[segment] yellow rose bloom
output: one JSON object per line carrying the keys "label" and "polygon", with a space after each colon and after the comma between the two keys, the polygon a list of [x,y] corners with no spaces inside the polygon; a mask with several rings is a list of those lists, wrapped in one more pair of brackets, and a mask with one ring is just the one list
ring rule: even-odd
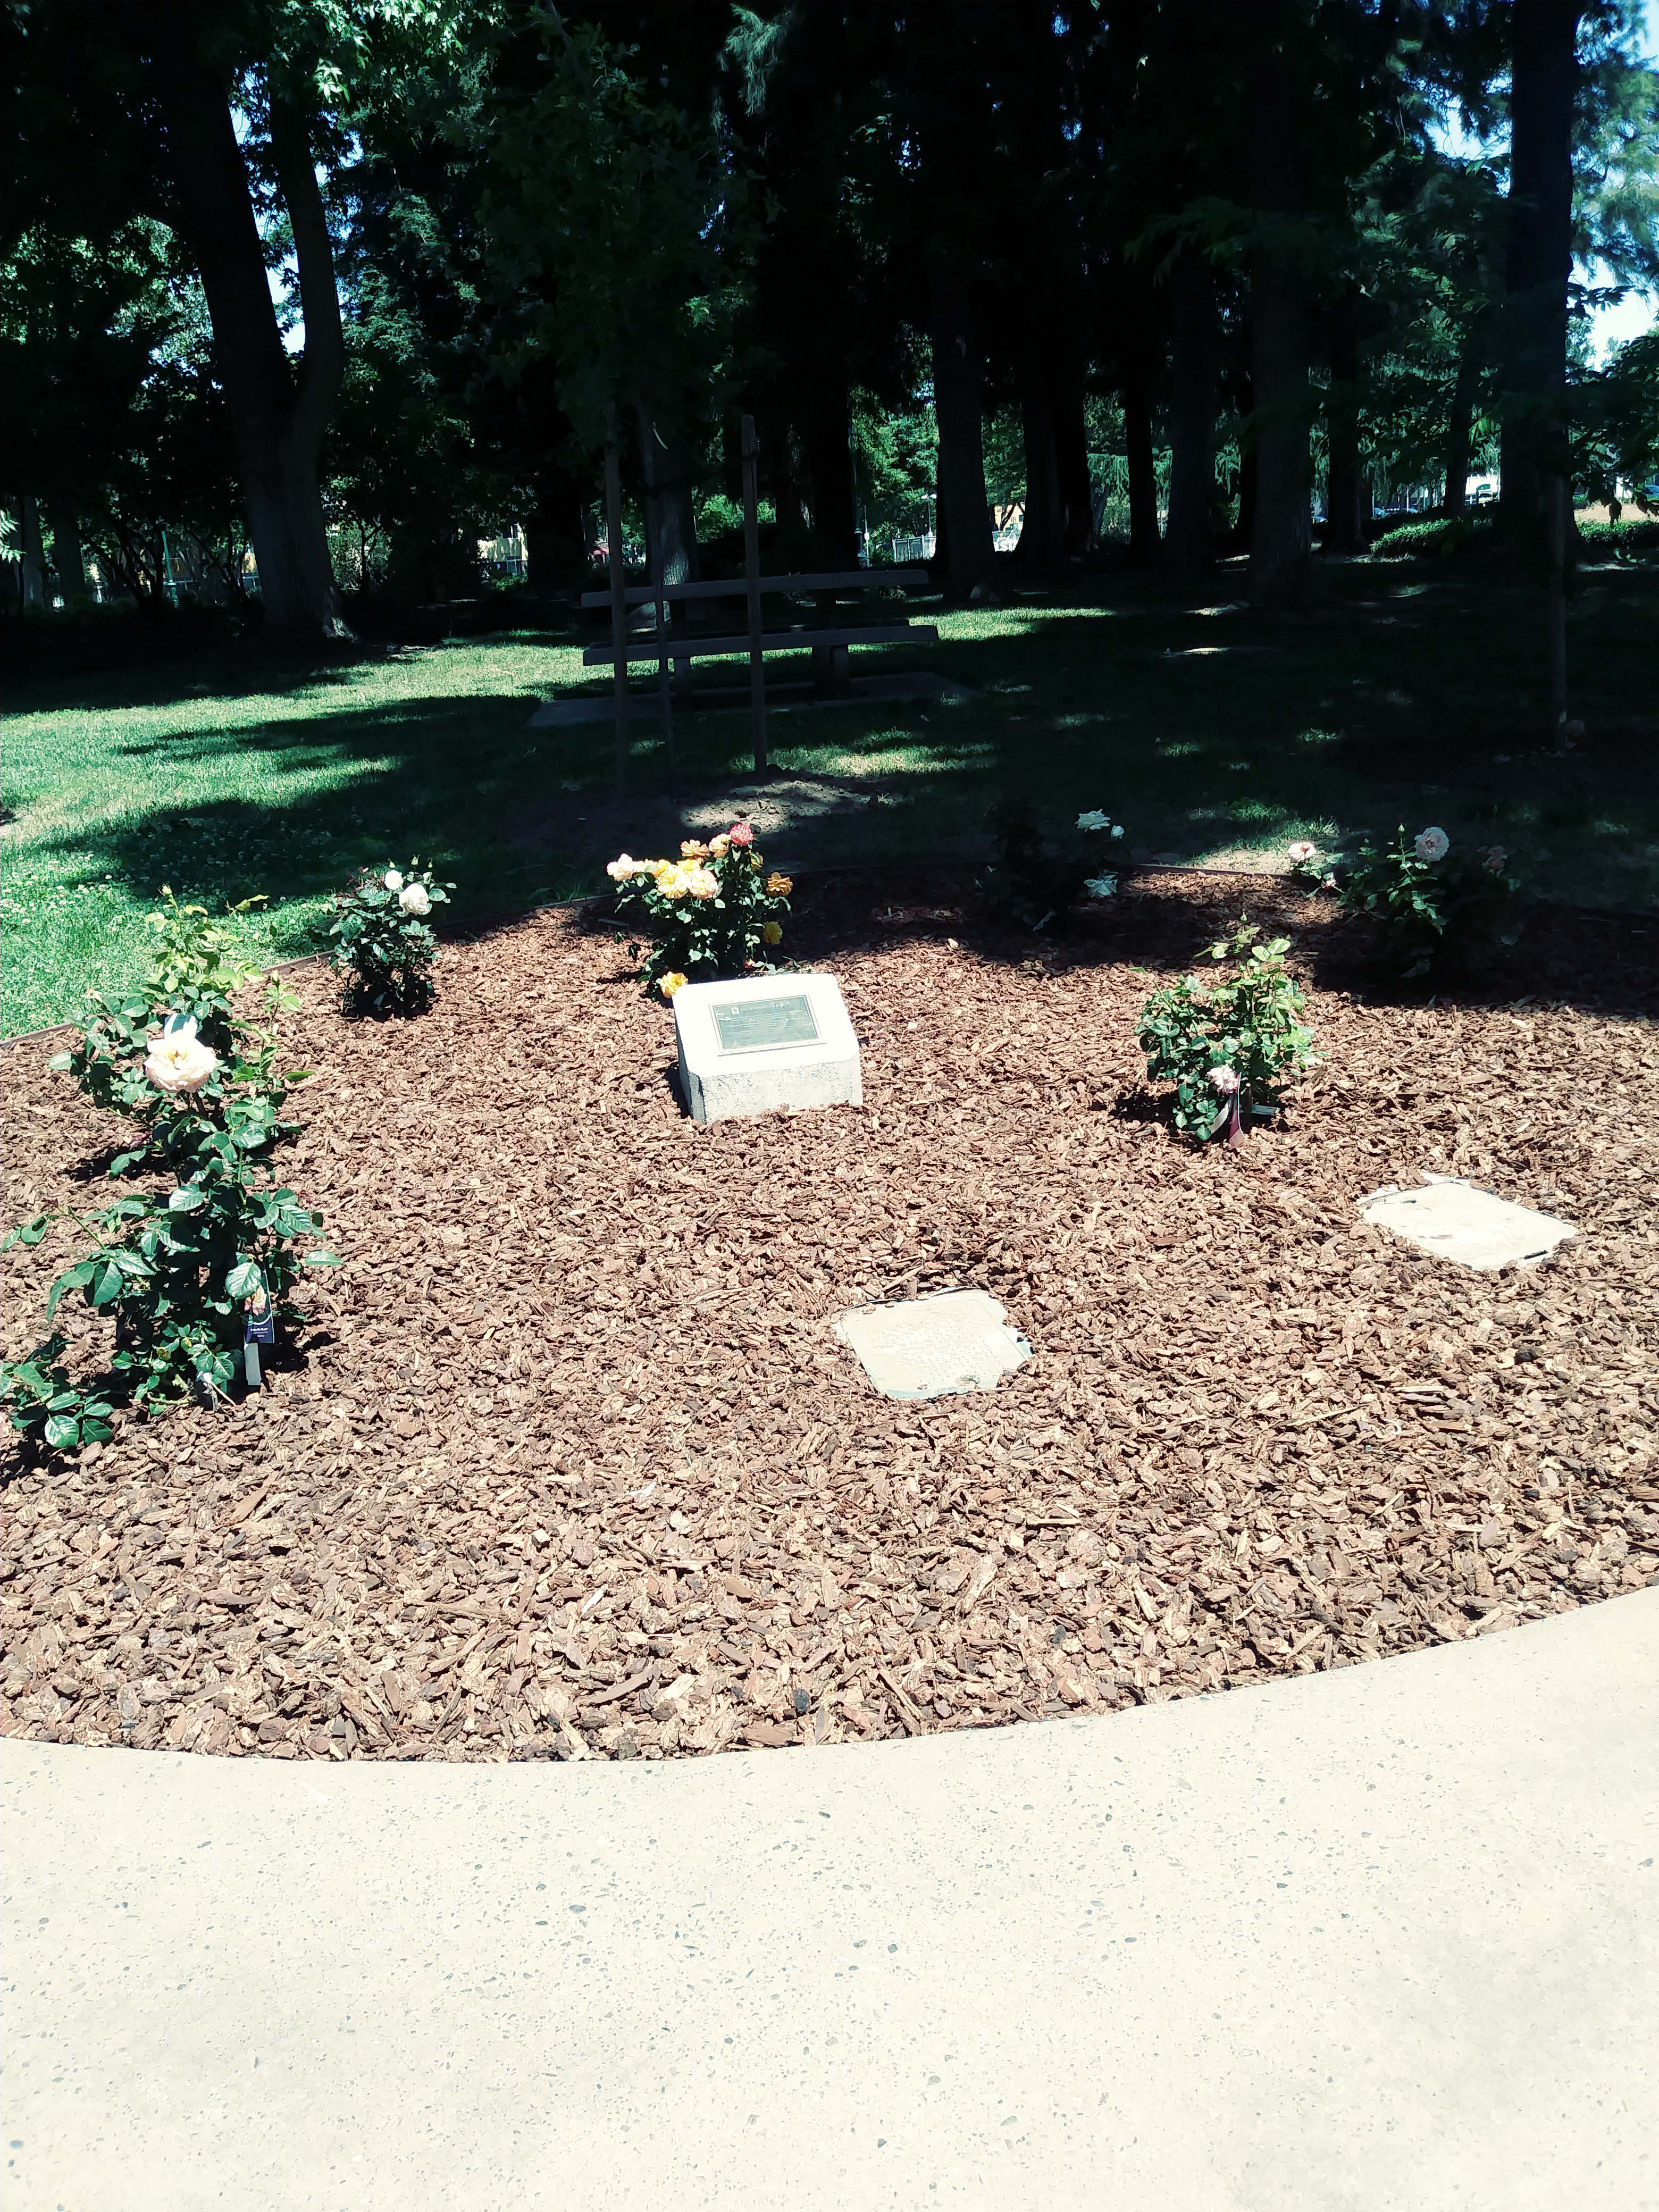
{"label": "yellow rose bloom", "polygon": [[683,869],[676,866],[664,871],[657,878],[657,887],[660,894],[672,901],[687,896],[690,888],[690,878]]}
{"label": "yellow rose bloom", "polygon": [[659,979],[659,987],[665,999],[672,1000],[677,992],[685,986],[688,978],[683,974],[676,971],[666,974]]}
{"label": "yellow rose bloom", "polygon": [[711,847],[699,841],[684,841],[680,848],[682,858],[685,860],[701,860],[709,857]]}
{"label": "yellow rose bloom", "polygon": [[720,887],[717,877],[707,867],[696,866],[687,871],[684,880],[686,890],[695,897],[706,900],[718,897]]}
{"label": "yellow rose bloom", "polygon": [[768,880],[767,890],[773,896],[787,896],[793,892],[793,885],[792,878],[774,870]]}
{"label": "yellow rose bloom", "polygon": [[750,865],[752,872],[758,874],[762,872],[763,864],[762,858],[758,855],[750,855]]}
{"label": "yellow rose bloom", "polygon": [[769,921],[763,926],[762,933],[763,942],[769,947],[775,947],[781,941],[782,931],[781,925],[775,921]]}
{"label": "yellow rose bloom", "polygon": [[730,849],[730,839],[728,836],[722,834],[711,840],[708,850],[710,856],[715,858],[724,858]]}

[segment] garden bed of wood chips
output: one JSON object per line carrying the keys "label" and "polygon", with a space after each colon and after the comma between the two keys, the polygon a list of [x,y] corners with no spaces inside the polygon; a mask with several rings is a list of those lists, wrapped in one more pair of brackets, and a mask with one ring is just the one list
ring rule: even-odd
{"label": "garden bed of wood chips", "polygon": [[[1121,1707],[1469,1637],[1641,1585],[1659,1571],[1654,1106],[1659,1048],[1643,981],[1655,941],[1617,923],[1556,924],[1503,1002],[1387,1006],[1328,988],[1310,998],[1323,1064],[1242,1153],[1182,1148],[1140,1091],[1134,1021],[1156,971],[1185,962],[1255,884],[1151,878],[1052,955],[977,938],[951,905],[822,884],[796,942],[840,975],[864,1046],[866,1107],[699,1128],[672,1091],[672,1017],[641,1000],[615,939],[579,914],[544,915],[447,954],[437,1010],[404,1025],[347,1022],[323,970],[301,971],[295,1056],[319,1071],[283,1169],[348,1264],[307,1284],[313,1325],[267,1391],[217,1415],[189,1407],[56,1469],[12,1459],[5,1531],[6,1728],[58,1741],[304,1758],[634,1757],[913,1734]],[[994,1292],[1036,1356],[994,1393],[906,1404],[876,1397],[830,1325],[843,1307],[960,1284]],[[1545,1267],[1480,1276],[1431,1260],[1357,1221],[1358,1197],[1427,1171],[1467,1176],[1576,1221],[1583,1232]],[[93,1196],[111,1132],[29,1042],[7,1054],[9,1218]],[[7,1346],[27,1350],[65,1240],[7,1260]],[[1331,918],[1296,908],[1299,947],[1316,954]],[[101,1323],[76,1313],[78,1359],[108,1348]]]}

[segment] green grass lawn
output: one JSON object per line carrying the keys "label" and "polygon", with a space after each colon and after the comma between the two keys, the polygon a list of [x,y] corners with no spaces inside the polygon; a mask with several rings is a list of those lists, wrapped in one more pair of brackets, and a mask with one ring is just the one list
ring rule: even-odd
{"label": "green grass lawn", "polygon": [[[1542,647],[1536,596],[1425,564],[1357,563],[1330,572],[1319,605],[1297,617],[1261,617],[1237,605],[1243,574],[1224,570],[1204,605],[1175,605],[1119,579],[1074,603],[1017,594],[999,608],[939,613],[940,643],[854,656],[862,672],[920,663],[974,690],[972,701],[779,713],[771,724],[775,770],[860,777],[883,804],[792,837],[787,859],[818,865],[971,853],[994,793],[1024,783],[1058,828],[1084,805],[1109,808],[1143,851],[1278,866],[1287,839],[1427,823],[1510,848],[1530,888],[1547,896],[1613,908],[1650,907],[1659,884],[1659,779],[1654,773],[1659,573],[1609,568],[1585,572],[1571,618],[1575,702],[1589,729],[1582,748],[1558,759],[1539,744]],[[610,726],[530,731],[525,722],[538,700],[605,687],[568,640],[522,631],[279,677],[228,651],[130,672],[12,687],[4,736],[3,1029],[9,1034],[74,1016],[89,984],[125,982],[142,959],[143,920],[164,886],[213,905],[267,893],[254,940],[275,957],[312,949],[330,891],[362,863],[433,857],[459,885],[454,916],[464,926],[603,884],[603,860],[628,837],[629,809],[611,802]],[[747,764],[745,714],[678,719],[685,785],[716,787]],[[664,763],[654,722],[640,719],[634,788],[642,798],[663,787]]]}

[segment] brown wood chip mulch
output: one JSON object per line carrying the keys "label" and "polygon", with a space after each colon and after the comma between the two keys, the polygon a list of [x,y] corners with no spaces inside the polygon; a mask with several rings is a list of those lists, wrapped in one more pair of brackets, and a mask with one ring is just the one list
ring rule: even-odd
{"label": "brown wood chip mulch", "polygon": [[[840,975],[864,1045],[866,1108],[696,1127],[672,1095],[672,1019],[624,978],[617,943],[572,915],[542,915],[448,955],[437,1010],[409,1024],[348,1023],[322,971],[303,971],[295,1055],[319,1070],[284,1175],[323,1213],[344,1270],[307,1279],[313,1328],[268,1390],[218,1415],[189,1407],[55,1469],[12,1460],[4,1542],[7,1729],[33,1738],[294,1758],[643,1757],[933,1732],[1152,1702],[1485,1633],[1642,1585],[1659,1574],[1659,1224],[1654,1211],[1659,1041],[1641,996],[1649,947],[1606,927],[1540,969],[1547,994],[1404,1008],[1322,988],[1310,1000],[1323,1064],[1242,1153],[1181,1147],[1139,1092],[1134,1021],[1156,972],[1187,960],[1250,887],[1162,877],[1054,956],[980,939],[949,906],[842,911],[829,884],[802,942]],[[878,1398],[830,1325],[844,1307],[962,1284],[1000,1297],[1036,1357],[994,1393],[908,1404]],[[1581,1225],[1549,1265],[1482,1276],[1428,1258],[1357,1221],[1358,1196],[1427,1171],[1466,1175]],[[29,1043],[7,1054],[9,1218],[94,1196],[111,1132]],[[29,1348],[62,1241],[8,1258],[7,1349]],[[108,1348],[103,1324],[76,1311],[88,1364]],[[1308,948],[1330,924],[1306,907],[1292,917]]]}

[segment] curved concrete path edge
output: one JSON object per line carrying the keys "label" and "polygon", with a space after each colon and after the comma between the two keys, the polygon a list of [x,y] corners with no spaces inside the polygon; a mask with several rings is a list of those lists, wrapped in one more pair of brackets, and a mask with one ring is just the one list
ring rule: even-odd
{"label": "curved concrete path edge", "polygon": [[880,1745],[635,1765],[301,1765],[5,1743],[8,2212],[599,2208],[1124,2207],[1124,2212],[1635,2209],[1659,2204],[1659,1589],[1461,1645],[1122,1715]]}

